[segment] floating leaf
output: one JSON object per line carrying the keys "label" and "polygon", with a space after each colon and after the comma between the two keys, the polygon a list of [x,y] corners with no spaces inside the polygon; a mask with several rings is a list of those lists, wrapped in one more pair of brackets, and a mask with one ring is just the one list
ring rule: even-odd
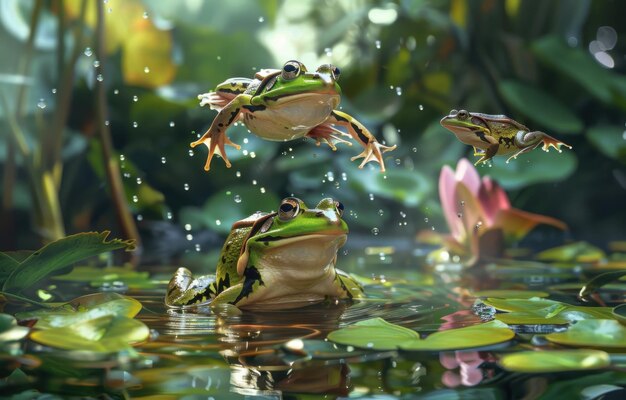
{"label": "floating leaf", "polygon": [[535,373],[541,373],[571,371],[588,370],[606,368],[610,366],[610,359],[608,354],[603,351],[586,349],[578,350],[527,351],[503,355],[498,363],[505,369],[512,372]]}
{"label": "floating leaf", "polygon": [[400,346],[401,350],[426,351],[444,351],[484,347],[508,341],[514,338],[515,333],[504,324],[498,321],[492,321],[487,323],[461,328],[435,332],[424,339],[419,341],[411,341],[403,342]]}
{"label": "floating leaf", "polygon": [[578,321],[588,319],[601,319],[610,318],[611,314],[611,307],[594,307],[576,306],[547,299],[532,298],[530,299],[504,299],[488,298],[482,302],[499,310],[508,312],[496,314],[495,318],[507,324],[522,324],[526,325],[535,324],[566,324],[574,321]]}
{"label": "floating leaf", "polygon": [[[499,90],[506,102],[514,108],[542,126],[551,131],[564,134],[571,133],[578,133],[583,129],[583,124],[579,117],[557,100],[544,91],[521,82],[513,81],[501,81],[498,86]],[[540,130],[531,128],[531,130]]]}
{"label": "floating leaf", "polygon": [[73,300],[60,307],[52,309],[45,309],[16,314],[20,320],[33,319],[37,319],[36,328],[41,329],[46,329],[63,327],[83,322],[108,315],[115,316],[121,316],[132,318],[141,310],[142,306],[140,302],[132,298],[115,293],[98,293],[80,297]]}
{"label": "floating leaf", "polygon": [[581,241],[548,249],[541,252],[536,255],[536,259],[543,261],[555,261],[586,262],[592,262],[599,261],[606,258],[606,254],[599,248],[587,242]]}
{"label": "floating leaf", "polygon": [[30,338],[37,342],[48,346],[71,350],[83,350],[99,352],[114,352],[127,349],[132,344],[146,340],[149,335],[149,328],[140,321],[122,316],[105,315],[99,318],[84,321],[68,326],[37,331],[31,334]]}
{"label": "floating leaf", "polygon": [[135,289],[148,289],[156,286],[156,282],[150,279],[149,273],[145,271],[137,271],[133,269],[124,267],[108,267],[102,268],[90,266],[80,266],[72,269],[70,273],[53,277],[52,279],[57,281],[76,282],[82,282],[89,283],[93,286],[101,286],[105,283],[109,283],[119,281],[123,282],[127,287]]}
{"label": "floating leaf", "polygon": [[329,333],[328,340],[345,345],[350,345],[358,347],[379,350],[390,350],[397,349],[400,343],[412,340],[418,341],[420,338],[418,333],[410,329],[390,323],[381,318],[374,318],[358,322],[355,324]]}
{"label": "floating leaf", "polygon": [[476,297],[494,298],[517,299],[544,298],[550,295],[546,292],[541,291],[525,290],[512,290],[502,289],[500,290],[496,289],[494,290],[489,290],[479,291],[472,294]]}
{"label": "floating leaf", "polygon": [[511,312],[522,311],[528,311],[541,309],[562,303],[553,300],[537,298],[523,299],[524,298],[512,299],[488,298],[481,301],[487,305],[493,307],[499,311]]}
{"label": "floating leaf", "polygon": [[591,319],[579,321],[565,332],[553,333],[546,336],[547,339],[555,343],[573,346],[584,346],[604,348],[626,348],[626,327],[614,320],[610,319]]}
{"label": "floating leaf", "polygon": [[32,254],[27,258],[11,273],[2,286],[2,291],[13,293],[18,293],[27,288],[31,288],[48,276],[58,272],[76,262],[101,253],[123,248],[133,250],[133,241],[128,241],[117,239],[106,241],[109,232],[105,231],[101,233],[93,232],[75,234],[48,244]]}

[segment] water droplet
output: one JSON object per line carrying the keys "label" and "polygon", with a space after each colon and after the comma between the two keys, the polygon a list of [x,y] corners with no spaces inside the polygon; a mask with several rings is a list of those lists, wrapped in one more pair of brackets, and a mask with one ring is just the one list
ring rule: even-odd
{"label": "water droplet", "polygon": [[132,197],[132,201],[135,203],[139,202],[137,201],[139,200],[137,195],[133,195]]}
{"label": "water droplet", "polygon": [[103,75],[101,74],[97,74],[96,79],[98,82],[102,82],[103,80]]}
{"label": "water droplet", "polygon": [[257,180],[252,180],[252,185],[257,185]]}
{"label": "water droplet", "polygon": [[96,68],[98,68],[100,65],[100,61],[98,60],[94,60],[93,62],[93,66]]}
{"label": "water droplet", "polygon": [[125,156],[122,154],[121,153],[119,157],[120,161],[125,161]]}
{"label": "water droplet", "polygon": [[188,150],[188,153],[189,157],[193,157],[194,155],[194,151],[192,150]]}
{"label": "water droplet", "polygon": [[134,120],[132,124],[134,128],[136,128],[140,125],[135,121]]}
{"label": "water droplet", "polygon": [[143,220],[143,216],[140,214],[139,213],[136,217],[137,221],[141,221]]}
{"label": "water droplet", "polygon": [[170,121],[169,124],[170,127],[175,127],[175,122],[174,121]]}
{"label": "water droplet", "polygon": [[258,22],[261,23],[263,23],[265,20],[263,16],[262,16],[258,18]]}
{"label": "water droplet", "polygon": [[86,47],[84,51],[84,55],[88,57],[92,56],[93,53],[91,48],[90,47]]}
{"label": "water droplet", "polygon": [[395,163],[396,165],[400,165],[402,161],[400,160],[402,159],[397,158],[396,160],[395,158]]}
{"label": "water droplet", "polygon": [[110,121],[109,120],[105,120],[104,122],[105,126],[109,126],[110,125]]}
{"label": "water droplet", "polygon": [[379,229],[377,227],[373,227],[375,228],[372,228],[371,233],[376,236],[377,235],[379,234]]}
{"label": "water droplet", "polygon": [[418,107],[420,111],[423,111],[424,109],[424,107],[421,103]]}
{"label": "water droplet", "polygon": [[119,89],[116,89],[113,91],[114,95],[118,95],[119,93]]}
{"label": "water droplet", "polygon": [[407,214],[405,212],[401,211],[400,210],[400,215],[402,218],[406,218]]}
{"label": "water droplet", "polygon": [[161,157],[161,162],[162,164],[166,164],[167,160],[166,162],[166,157]]}
{"label": "water droplet", "polygon": [[324,49],[324,51],[325,55],[329,57],[332,56],[332,49],[328,47]]}
{"label": "water droplet", "polygon": [[399,96],[403,95],[402,94],[402,88],[398,86],[395,90],[396,90],[396,94]]}
{"label": "water droplet", "polygon": [[374,194],[370,193],[369,194],[369,200],[372,201],[374,200]]}
{"label": "water droplet", "polygon": [[171,220],[173,216],[171,212],[167,212],[166,217],[167,219]]}
{"label": "water droplet", "polygon": [[145,66],[144,69],[144,73],[148,74],[150,72],[150,68],[147,66]]}
{"label": "water droplet", "polygon": [[45,109],[47,105],[44,99],[42,97],[37,104],[37,107],[41,109]]}
{"label": "water droplet", "polygon": [[191,231],[192,227],[191,228],[191,224],[188,224],[188,223],[184,225],[184,229],[187,231]]}
{"label": "water droplet", "polygon": [[458,214],[457,212],[457,217],[460,218],[464,217],[463,216],[463,214],[459,212]]}
{"label": "water droplet", "polygon": [[215,224],[219,226],[220,224],[221,226],[221,220],[217,219],[215,222]]}
{"label": "water droplet", "polygon": [[148,12],[144,12],[143,14],[143,18],[146,19],[150,18],[149,17],[149,16]]}
{"label": "water droplet", "polygon": [[382,216],[384,215],[384,211],[383,209],[379,209],[378,212],[379,215]]}
{"label": "water droplet", "polygon": [[262,188],[261,186],[260,191],[262,194],[266,193],[266,190],[263,186]]}
{"label": "water droplet", "polygon": [[334,180],[334,173],[330,171],[326,174],[326,175],[329,182],[333,182]]}
{"label": "water droplet", "polygon": [[242,201],[241,196],[237,194],[237,195],[234,196],[234,199],[235,203],[241,203]]}
{"label": "water droplet", "polygon": [[195,244],[195,249],[198,253],[199,252],[201,251],[201,247],[200,244]]}
{"label": "water droplet", "polygon": [[134,101],[132,102],[137,102],[138,100],[138,96],[136,95],[134,95],[132,99]]}
{"label": "water droplet", "polygon": [[57,93],[57,89],[56,88],[52,88],[51,91],[54,95],[55,94]]}
{"label": "water droplet", "polygon": [[375,43],[375,47],[378,49],[382,48],[381,47],[381,42],[380,40],[376,40]]}
{"label": "water droplet", "polygon": [[184,183],[184,187],[183,185],[185,191],[188,191],[189,189],[190,188],[188,183]]}
{"label": "water droplet", "polygon": [[425,217],[424,220],[425,223],[428,223],[429,222],[429,218]]}
{"label": "water droplet", "polygon": [[412,150],[415,154],[417,151],[417,147],[413,147]]}
{"label": "water droplet", "polygon": [[193,240],[193,235],[191,234],[187,234],[186,237],[187,240],[189,241]]}
{"label": "water droplet", "polygon": [[142,184],[142,178],[138,177],[136,179],[137,184],[140,185]]}

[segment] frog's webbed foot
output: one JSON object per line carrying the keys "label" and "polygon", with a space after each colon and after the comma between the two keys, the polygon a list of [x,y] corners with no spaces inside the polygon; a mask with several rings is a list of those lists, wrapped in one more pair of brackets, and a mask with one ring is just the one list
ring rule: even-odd
{"label": "frog's webbed foot", "polygon": [[381,172],[385,172],[385,167],[383,158],[382,154],[388,151],[392,151],[397,147],[396,145],[390,146],[386,146],[374,140],[369,142],[365,147],[363,151],[358,155],[351,158],[351,162],[363,157],[363,160],[359,166],[359,168],[363,168],[365,164],[371,161],[375,161],[379,163]]}
{"label": "frog's webbed foot", "polygon": [[226,167],[230,168],[231,164],[226,154],[225,145],[232,146],[238,150],[240,149],[240,145],[233,143],[221,130],[215,133],[211,133],[213,126],[198,140],[189,144],[193,148],[201,144],[206,145],[209,151],[204,168],[205,171],[209,171],[211,161],[215,153],[221,156],[225,163]]}
{"label": "frog's webbed foot", "polygon": [[219,111],[223,109],[235,96],[226,96],[220,93],[214,92],[207,92],[209,93],[204,93],[197,96],[198,100],[200,100],[200,106],[209,105],[210,109],[213,109]]}
{"label": "frog's webbed foot", "polygon": [[169,282],[165,298],[165,305],[172,307],[183,307],[189,305],[204,303],[209,301],[215,294],[212,285],[213,280],[208,276],[204,276],[194,279],[190,271],[186,268],[180,267],[175,273]]}
{"label": "frog's webbed foot", "polygon": [[352,143],[340,137],[341,136],[351,136],[333,127],[328,124],[323,124],[313,128],[312,130],[308,132],[306,136],[312,138],[316,140],[316,145],[319,146],[323,143],[326,143],[333,151],[337,151],[336,144],[340,143],[349,145],[351,147]]}
{"label": "frog's webbed foot", "polygon": [[499,147],[499,143],[495,142],[497,143],[492,143],[488,148],[479,152],[477,148],[475,146],[474,149],[474,154],[475,156],[479,156],[480,154],[481,158],[473,165],[477,166],[482,163],[486,162],[492,158],[497,154]]}
{"label": "frog's webbed foot", "polygon": [[544,134],[544,135],[541,140],[542,140],[543,144],[542,149],[547,152],[550,148],[551,147],[555,148],[559,153],[562,152],[561,147],[562,146],[564,146],[572,150],[572,146],[558,140],[546,134]]}

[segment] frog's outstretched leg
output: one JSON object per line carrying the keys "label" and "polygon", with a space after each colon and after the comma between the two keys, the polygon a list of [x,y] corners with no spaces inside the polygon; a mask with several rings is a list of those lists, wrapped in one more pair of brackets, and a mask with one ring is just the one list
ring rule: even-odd
{"label": "frog's outstretched leg", "polygon": [[194,279],[190,271],[186,268],[180,267],[175,273],[168,285],[165,300],[166,305],[172,307],[181,307],[205,303],[215,296],[215,289],[212,278],[207,276],[202,276]]}
{"label": "frog's outstretched leg", "polygon": [[535,149],[539,144],[543,143],[543,150],[548,152],[550,147],[554,147],[557,151],[561,152],[560,146],[565,146],[572,150],[572,146],[571,146],[560,141],[543,132],[539,131],[534,131],[528,132],[520,131],[516,134],[515,139],[516,145],[519,147],[526,147],[531,146]]}
{"label": "frog's outstretched leg", "polygon": [[334,152],[337,149],[335,145],[337,143],[344,143],[350,146],[353,144],[346,140],[341,138],[340,136],[351,136],[333,127],[328,124],[322,124],[315,127],[305,135],[316,140],[316,145],[319,146],[322,142],[326,143]]}
{"label": "frog's outstretched leg", "polygon": [[364,147],[364,151],[358,155],[351,158],[352,161],[361,158],[365,158],[359,166],[362,169],[365,164],[371,161],[377,161],[380,165],[381,172],[385,171],[384,161],[382,155],[384,153],[395,149],[397,145],[391,146],[386,146],[379,143],[373,135],[369,132],[365,126],[349,115],[337,110],[333,110],[328,120],[330,123],[346,127],[351,137]]}
{"label": "frog's outstretched leg", "polygon": [[335,284],[339,286],[342,292],[346,294],[341,297],[351,299],[356,298],[360,298],[364,296],[362,286],[355,280],[350,276],[344,272],[337,269],[336,271]]}
{"label": "frog's outstretched leg", "polygon": [[209,172],[212,157],[216,151],[223,159],[229,169],[231,165],[226,155],[225,149],[225,145],[229,145],[239,150],[240,146],[234,143],[227,137],[225,133],[228,128],[240,115],[245,105],[250,105],[251,95],[239,94],[229,103],[220,110],[209,128],[200,139],[190,144],[192,148],[204,143],[209,150],[204,169]]}

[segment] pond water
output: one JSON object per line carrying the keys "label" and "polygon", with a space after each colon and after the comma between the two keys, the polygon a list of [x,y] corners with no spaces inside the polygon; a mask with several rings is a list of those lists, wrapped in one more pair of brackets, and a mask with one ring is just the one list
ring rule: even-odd
{"label": "pond water", "polygon": [[[104,396],[108,398],[177,398],[196,399],[257,398],[261,399],[362,398],[374,399],[419,398],[431,399],[572,398],[623,398],[626,378],[622,365],[589,370],[553,373],[530,373],[508,372],[497,362],[504,355],[532,349],[541,350],[564,348],[545,339],[545,334],[566,330],[563,325],[511,324],[516,338],[493,345],[454,351],[423,350],[419,351],[377,350],[334,343],[325,339],[329,332],[375,317],[418,331],[423,338],[435,332],[479,324],[494,317],[494,310],[476,304],[475,291],[491,289],[546,290],[551,299],[581,305],[575,296],[588,269],[583,264],[557,265],[509,261],[504,264],[491,263],[465,270],[457,264],[430,266],[424,264],[424,251],[403,252],[392,248],[366,248],[354,249],[339,258],[339,267],[355,274],[365,283],[366,298],[352,303],[338,302],[319,304],[299,309],[268,312],[226,312],[215,314],[205,307],[192,312],[168,309],[163,304],[165,285],[174,267],[151,268],[151,278],[125,292],[141,302],[143,309],[136,317],[151,329],[149,340],[135,347],[135,352],[123,351],[112,356],[100,353],[55,350],[28,342],[25,352],[42,363],[37,367],[22,366],[30,378],[27,384],[5,386],[8,395],[18,393],[27,387],[64,397],[81,396]],[[623,287],[603,289],[597,299],[609,305],[625,301]],[[95,290],[80,284],[59,282],[58,290],[70,298]]]}

